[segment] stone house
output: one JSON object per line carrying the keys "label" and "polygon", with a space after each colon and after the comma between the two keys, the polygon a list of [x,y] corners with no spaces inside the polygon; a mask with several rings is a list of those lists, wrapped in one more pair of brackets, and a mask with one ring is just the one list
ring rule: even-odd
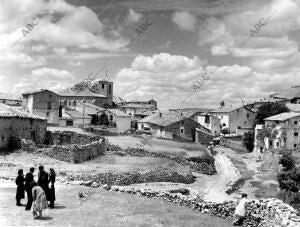
{"label": "stone house", "polygon": [[[101,95],[107,98],[105,100],[106,104],[102,106],[100,105],[102,107],[112,107],[113,105],[114,96],[113,95],[113,82],[105,79],[102,79],[98,80],[94,80],[93,82],[92,89],[94,93]],[[94,104],[97,105],[97,103]]]}
{"label": "stone house", "polygon": [[148,101],[132,101],[124,102],[119,104],[118,108],[126,113],[131,115],[134,116],[134,119],[138,114],[137,118],[141,113],[145,112],[149,112],[157,110],[157,102],[154,100],[152,99]]}
{"label": "stone house", "polygon": [[213,115],[206,113],[202,113],[198,116],[197,117],[197,122],[199,123],[205,128],[209,130],[210,130],[210,134],[212,134],[214,136],[219,136],[221,131],[221,122],[219,118]]}
{"label": "stone house", "polygon": [[209,114],[210,114],[219,118],[221,124],[221,128],[228,128],[230,133],[230,134],[243,135],[245,132],[254,130],[255,124],[256,113],[244,106],[240,107],[224,107],[210,111]]}
{"label": "stone house", "polygon": [[108,117],[110,124],[111,125],[115,125],[117,129],[117,131],[123,131],[130,130],[131,128],[131,126],[132,116],[118,109],[108,109],[103,112],[108,116]]}
{"label": "stone house", "polygon": [[277,149],[282,148],[291,149],[295,149],[300,147],[300,113],[291,112],[288,112],[284,113],[269,117],[265,119],[264,120],[266,129],[267,127],[271,128],[274,132],[274,130],[278,131],[276,132],[273,138],[265,138],[266,149]]}
{"label": "stone house", "polygon": [[8,106],[4,104],[0,104],[0,149],[4,149],[8,144],[10,137],[17,137],[21,139],[28,139],[33,140],[36,144],[44,143],[45,137],[47,130],[47,120],[36,115],[31,114],[27,112],[23,111],[19,108]]}
{"label": "stone house", "polygon": [[270,95],[270,97],[278,102],[287,103],[300,104],[300,86],[298,85],[296,86],[294,86],[287,90],[277,93]]}
{"label": "stone house", "polygon": [[49,90],[45,89],[41,89],[39,90],[23,93],[23,101],[22,105],[24,110],[27,111],[32,114],[37,115],[43,118],[46,118],[49,125],[58,125],[59,121],[59,100],[60,96],[57,94]]}
{"label": "stone house", "polygon": [[60,97],[59,101],[61,106],[66,107],[72,108],[72,109],[76,110],[78,106],[82,106],[84,102],[93,104],[100,107],[103,107],[107,105],[107,97],[101,94],[97,94],[89,91],[76,91],[71,89],[67,89],[59,93]]}
{"label": "stone house", "polygon": [[163,113],[161,112],[155,113],[138,121],[138,130],[145,131],[150,131],[154,136],[159,137],[172,139],[175,138],[180,138],[192,141],[195,141],[196,128],[200,128],[208,132],[208,130],[204,128],[197,122],[192,118],[183,116],[183,115],[178,113],[174,111],[169,111]]}

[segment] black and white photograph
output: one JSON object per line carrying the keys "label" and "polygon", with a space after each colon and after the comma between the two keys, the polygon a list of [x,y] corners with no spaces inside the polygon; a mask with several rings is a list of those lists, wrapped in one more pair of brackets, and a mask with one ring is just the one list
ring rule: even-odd
{"label": "black and white photograph", "polygon": [[0,226],[141,227],[227,227],[233,226],[254,227],[300,227],[300,0],[0,0]]}

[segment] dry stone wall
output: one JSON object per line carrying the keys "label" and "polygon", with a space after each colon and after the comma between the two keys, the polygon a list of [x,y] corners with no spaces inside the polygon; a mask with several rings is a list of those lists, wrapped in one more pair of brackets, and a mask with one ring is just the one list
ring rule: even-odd
{"label": "dry stone wall", "polygon": [[[246,227],[300,227],[300,217],[295,209],[282,201],[274,198],[268,199],[252,200],[246,204],[246,218],[243,224]],[[137,194],[151,198],[159,198],[169,202],[172,202],[182,206],[186,206],[203,213],[233,220],[234,218],[234,213],[237,202],[232,201],[228,201],[221,203],[205,202],[195,194],[185,192],[184,195],[180,193],[162,192],[151,190],[128,188],[117,186],[110,187],[107,185],[102,186],[107,190],[123,192],[133,194]]]}

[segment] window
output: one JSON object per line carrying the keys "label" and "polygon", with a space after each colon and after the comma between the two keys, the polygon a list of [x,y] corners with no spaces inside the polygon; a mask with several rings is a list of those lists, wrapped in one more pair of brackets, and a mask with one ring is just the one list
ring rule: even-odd
{"label": "window", "polygon": [[210,119],[209,115],[205,115],[205,122],[206,124],[210,124]]}
{"label": "window", "polygon": [[109,88],[109,89],[108,93],[111,94],[112,92],[112,88],[111,83],[108,88]]}
{"label": "window", "polygon": [[2,140],[3,142],[5,138],[2,136]]}
{"label": "window", "polygon": [[298,132],[294,132],[294,136],[297,137],[298,136]]}
{"label": "window", "polygon": [[113,115],[110,115],[110,120],[113,121]]}
{"label": "window", "polygon": [[294,125],[297,125],[298,122],[296,121],[294,121]]}
{"label": "window", "polygon": [[104,89],[104,84],[102,84],[102,89]]}
{"label": "window", "polygon": [[47,102],[47,108],[48,110],[52,109],[52,102]]}
{"label": "window", "polygon": [[279,147],[279,142],[276,142],[276,146]]}
{"label": "window", "polygon": [[73,106],[76,106],[76,101],[74,99],[73,104]]}
{"label": "window", "polygon": [[273,144],[272,140],[271,142],[270,140],[269,145],[272,146]]}
{"label": "window", "polygon": [[181,121],[181,125],[184,125],[184,121]]}
{"label": "window", "polygon": [[181,135],[182,134],[184,133],[184,129],[182,127],[180,130]]}
{"label": "window", "polygon": [[49,99],[51,99],[51,94],[49,94]]}
{"label": "window", "polygon": [[278,122],[276,119],[275,124],[279,124],[279,120]]}
{"label": "window", "polygon": [[297,146],[297,144],[294,144],[294,148],[298,147]]}
{"label": "window", "polygon": [[251,117],[249,116],[251,115],[247,114],[247,118]]}
{"label": "window", "polygon": [[241,129],[241,126],[236,127],[239,129]]}

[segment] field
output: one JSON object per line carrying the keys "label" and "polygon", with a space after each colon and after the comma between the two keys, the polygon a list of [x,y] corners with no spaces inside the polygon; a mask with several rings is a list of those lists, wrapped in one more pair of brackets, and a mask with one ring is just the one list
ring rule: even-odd
{"label": "field", "polygon": [[200,144],[176,142],[176,141],[160,139],[152,137],[145,135],[141,137],[125,136],[115,136],[105,137],[113,144],[118,145],[123,148],[132,147],[142,147],[147,150],[151,152],[165,153],[165,154],[183,157],[190,157],[201,156],[207,152],[206,148]]}

